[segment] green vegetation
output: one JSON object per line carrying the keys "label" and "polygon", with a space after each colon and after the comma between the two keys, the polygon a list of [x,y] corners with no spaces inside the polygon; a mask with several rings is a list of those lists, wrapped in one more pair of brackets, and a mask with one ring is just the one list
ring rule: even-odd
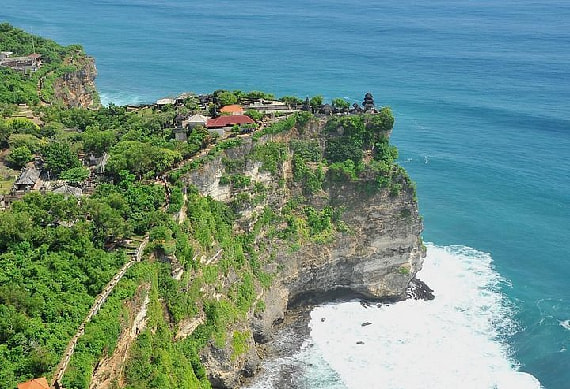
{"label": "green vegetation", "polygon": [[127,387],[142,388],[211,388],[198,355],[196,344],[191,337],[178,343],[173,340],[175,335],[163,313],[163,306],[160,300],[170,290],[162,283],[171,278],[166,268],[157,264],[151,268],[148,275],[150,279],[150,301],[147,316],[147,327],[140,333],[129,354],[125,369],[125,383]]}
{"label": "green vegetation", "polygon": [[321,147],[317,141],[311,140],[301,140],[295,139],[290,142],[290,147],[293,151],[295,156],[302,158],[305,162],[317,162],[321,161],[322,157],[322,151]]}
{"label": "green vegetation", "polygon": [[349,160],[353,162],[356,165],[360,164],[364,156],[363,149],[359,146],[351,142],[351,139],[347,137],[336,137],[327,140],[325,152],[325,157],[330,163],[339,162],[343,162]]}
{"label": "green vegetation", "polygon": [[129,313],[127,308],[123,301],[134,297],[140,284],[149,283],[149,265],[144,264],[138,267],[132,268],[121,281],[107,300],[99,312],[85,328],[85,334],[80,338],[63,381],[66,388],[88,388],[93,369],[101,357],[109,354],[115,347],[122,328],[126,323]]}
{"label": "green vegetation", "polygon": [[120,172],[125,170],[146,178],[151,178],[167,170],[182,159],[181,154],[177,151],[153,145],[149,142],[142,142],[141,141],[121,141],[111,148],[110,153],[110,157],[107,166],[107,171],[111,174],[117,176]]}
{"label": "green vegetation", "polygon": [[350,181],[356,181],[362,169],[362,165],[356,165],[350,158],[342,162],[336,162],[332,163],[329,167],[329,175],[333,181],[339,182]]}
{"label": "green vegetation", "polygon": [[293,175],[296,182],[301,182],[304,188],[309,194],[313,194],[321,190],[325,180],[324,165],[321,163],[322,159],[322,149],[317,141],[292,140],[289,145],[293,152]]}
{"label": "green vegetation", "polygon": [[293,161],[293,169],[294,179],[302,183],[305,190],[312,194],[313,194],[321,190],[325,179],[325,175],[323,165],[319,164],[315,167],[308,165],[302,157],[298,156],[294,156]]}
{"label": "green vegetation", "polygon": [[247,341],[251,338],[251,333],[248,331],[240,332],[235,330],[233,334],[232,345],[233,351],[232,355],[232,359],[234,359],[238,356],[243,354],[247,351],[248,347]]}
{"label": "green vegetation", "polygon": [[298,112],[284,119],[274,123],[260,131],[255,132],[253,135],[253,140],[259,140],[262,136],[270,134],[277,134],[286,131],[290,130],[297,125],[302,128],[312,116],[309,112]]}
{"label": "green vegetation", "polygon": [[61,173],[60,178],[64,180],[73,185],[78,185],[86,181],[90,174],[89,169],[79,166],[78,167],[74,167],[67,170]]}
{"label": "green vegetation", "polygon": [[220,185],[232,185],[233,188],[240,189],[246,188],[250,186],[251,182],[251,178],[242,174],[235,174],[231,175],[225,175],[220,178]]}
{"label": "green vegetation", "polygon": [[279,100],[290,106],[294,106],[301,105],[303,102],[303,100],[297,97],[293,96],[284,96],[279,99]]}
{"label": "green vegetation", "polygon": [[[95,296],[126,260],[126,256],[121,252],[105,252],[98,232],[109,219],[95,218],[93,210],[106,204],[101,200],[89,199],[79,204],[73,199],[51,194],[31,193],[20,202],[14,203],[11,209],[0,213],[0,358],[0,386],[6,388],[15,387],[16,382],[47,374],[57,363],[69,339],[85,316]],[[88,220],[88,215],[93,215],[93,220]]]}
{"label": "green vegetation", "polygon": [[308,205],[304,205],[304,198],[297,197],[289,200],[276,220],[286,222],[285,228],[276,232],[280,238],[289,242],[291,248],[299,247],[304,242],[328,243],[332,240],[337,232],[347,232],[346,225],[341,221],[342,209],[328,206],[320,210]]}
{"label": "green vegetation", "polygon": [[214,96],[218,99],[219,105],[223,106],[235,104],[238,102],[238,98],[234,93],[226,91],[225,91],[218,93],[214,93]]}
{"label": "green vegetation", "polygon": [[[187,272],[181,280],[172,279],[170,265],[159,261],[134,265],[92,322],[88,324],[63,382],[69,388],[87,388],[96,362],[112,353],[129,314],[123,301],[141,298],[139,284],[150,285],[149,321],[130,351],[124,377],[128,387],[210,387],[198,354],[210,340],[220,347],[231,347],[233,360],[246,353],[251,334],[239,327],[251,312],[259,314],[265,310],[264,302],[255,300],[261,288],[270,288],[273,276],[263,271],[265,262],[273,259],[260,235],[277,241],[293,252],[308,242],[326,244],[348,230],[342,219],[343,209],[329,205],[314,207],[307,200],[338,181],[368,184],[372,173],[375,190],[386,189],[391,196],[413,186],[404,170],[396,165],[397,150],[388,143],[389,111],[382,115],[335,117],[327,124],[324,141],[312,140],[310,135],[289,141],[274,140],[262,136],[279,134],[296,127],[301,135],[312,116],[306,113],[294,114],[252,135],[255,140],[251,154],[231,160],[225,151],[245,145],[241,137],[216,142],[207,155],[170,173],[168,186],[153,183],[156,176],[166,173],[178,162],[204,149],[215,140],[203,129],[192,130],[187,143],[175,142],[169,125],[176,112],[142,110],[130,113],[121,107],[110,106],[96,111],[52,107],[42,108],[45,123],[41,128],[25,119],[0,119],[2,145],[11,147],[8,159],[14,166],[21,166],[38,154],[51,174],[78,186],[91,175],[77,157],[78,151],[99,156],[109,153],[105,172],[92,195],[79,201],[57,195],[32,193],[0,215],[0,357],[7,362],[0,367],[0,387],[10,387],[33,376],[50,375],[64,348],[98,294],[128,257],[122,249],[108,250],[124,239],[147,234],[151,237],[147,252],[160,258],[175,256]],[[240,190],[228,205],[200,195],[193,187],[188,189],[187,217],[181,225],[172,218],[184,205],[182,177],[187,171],[220,156],[226,169],[219,182]],[[267,196],[292,184],[281,177],[283,164],[290,159],[294,182],[303,189],[282,208],[272,208]],[[273,186],[252,181],[244,171],[251,161],[261,162],[261,169],[278,177],[281,184]],[[251,233],[235,230],[242,209],[250,205],[263,206]],[[187,339],[174,342],[176,327],[182,320],[203,316],[206,320]],[[222,282],[232,276],[233,283]],[[210,298],[216,292],[220,299]]]}
{"label": "green vegetation", "polygon": [[44,159],[46,170],[56,177],[59,176],[62,172],[81,167],[81,162],[75,153],[71,151],[70,145],[66,143],[52,142],[45,146],[41,153]]}
{"label": "green vegetation", "polygon": [[323,96],[317,95],[319,96],[315,96],[311,97],[310,101],[310,105],[314,113],[323,103]]}
{"label": "green vegetation", "polygon": [[249,116],[252,119],[256,121],[259,121],[263,118],[263,114],[258,111],[250,109],[250,110],[245,111],[245,115]]}
{"label": "green vegetation", "polygon": [[263,144],[259,144],[255,146],[254,150],[252,155],[254,159],[262,163],[262,170],[270,172],[273,174],[277,174],[279,165],[283,163],[287,156],[287,148],[286,144],[275,142],[270,141]]}
{"label": "green vegetation", "polygon": [[[6,164],[18,170],[34,159],[50,176],[80,187],[88,181],[91,195],[79,199],[47,193],[29,193],[0,215],[0,387],[14,388],[16,383],[38,376],[50,377],[65,348],[98,295],[126,261],[144,236],[150,237],[143,262],[133,265],[98,313],[85,328],[62,384],[69,389],[87,389],[95,366],[104,357],[112,355],[122,331],[128,326],[133,315],[132,307],[149,295],[147,323],[130,349],[123,377],[126,388],[211,388],[199,354],[209,344],[230,349],[232,361],[247,354],[252,335],[243,324],[253,314],[260,315],[266,308],[260,292],[271,287],[275,275],[268,270],[280,250],[294,252],[307,243],[326,244],[349,230],[342,220],[344,208],[325,203],[327,190],[340,182],[395,195],[415,188],[404,170],[396,165],[397,150],[387,142],[394,120],[388,107],[376,115],[331,116],[321,137],[313,133],[319,122],[308,112],[293,113],[251,135],[253,142],[243,136],[219,139],[200,126],[189,132],[187,142],[174,141],[173,122],[177,114],[200,110],[197,98],[190,96],[181,107],[143,108],[133,112],[113,104],[96,110],[66,109],[56,105],[34,107],[34,114],[41,119],[41,127],[29,119],[10,117],[16,113],[13,103],[38,104],[37,82],[42,79],[41,99],[52,101],[54,79],[71,70],[84,55],[79,46],[62,47],[50,41],[34,38],[35,44],[45,63],[39,71],[28,75],[0,68],[0,143]],[[218,183],[231,186],[232,198],[227,204],[203,195],[188,183],[186,174],[217,158],[221,159],[225,170]],[[0,49],[30,54],[31,36],[6,24],[0,24]],[[221,90],[214,92],[215,106],[240,103],[251,99],[274,99],[273,95],[255,91],[249,92]],[[255,182],[245,170],[255,162],[274,177],[273,182]],[[184,339],[177,339],[177,332],[184,322],[200,319],[202,323]],[[3,169],[2,190],[13,180],[11,169]],[[294,106],[304,102],[296,97],[284,97],[280,100]],[[182,266],[184,272],[180,279],[173,278],[173,266]],[[314,110],[323,103],[321,95],[309,100]],[[348,109],[345,99],[333,99],[334,107]],[[256,111],[246,111],[256,121],[263,117]],[[291,140],[287,131],[292,130],[300,138]],[[251,220],[244,220],[245,209],[253,215]],[[402,219],[412,215],[402,211]]]}
{"label": "green vegetation", "polygon": [[[85,58],[82,47],[78,45],[62,46],[48,39],[32,35],[7,23],[1,23],[0,28],[0,51],[12,51],[14,56],[26,56],[35,53],[41,54],[42,65],[37,71],[25,73],[5,67],[0,67],[0,77],[2,81],[0,85],[0,103],[15,104],[25,103],[29,105],[38,105],[41,99],[48,102],[55,102],[53,86],[56,79],[66,74],[77,70],[76,64]],[[38,94],[38,84],[42,85]]]}
{"label": "green vegetation", "polygon": [[267,93],[260,91],[254,91],[244,92],[240,90],[235,90],[231,91],[220,89],[213,92],[214,100],[219,107],[227,105],[240,104],[246,101],[263,99],[266,100],[274,100],[275,98],[274,94]]}
{"label": "green vegetation", "polygon": [[183,190],[178,187],[174,186],[170,194],[170,199],[167,211],[168,213],[173,214],[179,212],[182,208],[184,201],[184,196],[182,191]]}
{"label": "green vegetation", "polygon": [[332,103],[333,107],[346,110],[350,108],[350,103],[347,101],[341,98],[334,98],[332,101]]}
{"label": "green vegetation", "polygon": [[32,160],[33,155],[29,148],[25,146],[14,147],[6,157],[6,161],[15,169],[21,169],[28,162]]}

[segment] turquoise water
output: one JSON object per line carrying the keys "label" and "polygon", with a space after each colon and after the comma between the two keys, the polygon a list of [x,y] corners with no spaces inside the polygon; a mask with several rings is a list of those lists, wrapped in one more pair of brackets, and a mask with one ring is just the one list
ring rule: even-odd
{"label": "turquoise water", "polygon": [[123,0],[80,1],[2,0],[0,19],[64,43],[80,43],[96,58],[99,71],[98,86],[105,102],[125,103],[144,102],[185,91],[208,92],[220,88],[270,91],[278,95],[293,94],[301,97],[317,94],[359,101],[367,90],[375,95],[377,103],[393,106],[397,120],[393,138],[400,150],[400,160],[417,182],[421,211],[425,219],[424,239],[440,246],[463,245],[491,255],[490,268],[505,280],[499,285],[517,329],[495,336],[512,362],[518,362],[520,370],[534,375],[547,389],[568,388],[570,380],[570,287],[570,250],[567,242],[570,221],[570,62],[570,3],[562,1],[412,1],[352,2],[339,0],[270,2]]}

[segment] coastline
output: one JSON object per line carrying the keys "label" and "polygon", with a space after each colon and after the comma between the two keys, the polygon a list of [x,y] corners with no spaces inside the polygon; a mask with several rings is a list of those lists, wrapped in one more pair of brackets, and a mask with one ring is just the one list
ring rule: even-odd
{"label": "coastline", "polygon": [[310,329],[309,324],[311,319],[310,314],[313,306],[304,306],[289,310],[285,313],[283,321],[276,326],[273,339],[269,342],[263,345],[258,345],[258,352],[262,358],[259,368],[252,377],[248,378],[242,383],[241,387],[245,389],[252,388],[265,387],[270,382],[272,388],[283,388],[300,389],[306,387],[303,380],[305,367],[302,362],[292,357],[296,354],[310,341]]}
{"label": "coastline", "polygon": [[[314,369],[313,364],[303,358],[296,357],[303,351],[310,351],[315,345],[311,335],[311,321],[315,319],[311,316],[316,307],[332,306],[344,303],[359,303],[362,309],[378,309],[399,302],[392,299],[380,299],[374,300],[366,299],[355,293],[349,293],[341,296],[338,292],[329,294],[328,298],[323,296],[307,300],[301,305],[290,306],[285,313],[283,320],[274,327],[273,339],[266,344],[258,345],[257,349],[261,359],[261,363],[254,375],[243,382],[241,387],[245,389],[270,388],[281,388],[302,389],[307,388],[307,370]],[[408,299],[429,301],[434,299],[433,290],[419,279],[415,278],[411,281],[406,293]],[[323,323],[327,321],[328,317],[324,316],[316,319]],[[373,323],[363,321],[360,326],[365,327]],[[328,367],[335,376],[339,376],[332,367]],[[340,377],[333,377],[339,382],[335,383],[340,385]],[[267,386],[269,381],[272,386]],[[344,323],[338,323],[339,327]]]}
{"label": "coastline", "polygon": [[[533,10],[532,19],[525,19],[525,4],[517,4],[518,16],[530,27],[536,19],[542,22],[531,34],[524,34],[512,13],[513,7],[481,7],[479,14],[470,14],[478,5],[460,6],[461,12],[442,21],[447,6],[445,2],[428,9],[405,8],[388,4],[382,13],[358,14],[358,26],[372,16],[388,28],[370,31],[363,39],[372,38],[377,42],[402,40],[402,46],[378,45],[378,51],[357,55],[359,48],[354,28],[330,32],[330,39],[337,43],[349,36],[351,55],[344,55],[346,48],[333,45],[303,56],[303,68],[297,68],[291,76],[274,66],[271,72],[281,76],[285,83],[273,78],[266,84],[263,72],[255,72],[255,85],[278,85],[277,93],[299,93],[303,98],[306,90],[316,90],[312,83],[322,85],[320,91],[331,98],[340,86],[342,96],[353,96],[362,89],[360,81],[380,92],[398,114],[397,142],[400,146],[400,161],[417,181],[426,225],[425,238],[443,244],[464,244],[492,254],[496,270],[508,280],[503,291],[515,309],[512,317],[521,327],[521,332],[506,340],[521,368],[534,374],[549,388],[565,387],[567,376],[568,342],[569,296],[564,287],[566,247],[562,245],[566,215],[567,185],[559,179],[567,169],[567,146],[561,93],[559,61],[566,58],[558,43],[564,30],[554,31],[566,12],[555,3]],[[116,88],[116,82],[135,73],[135,85],[116,102],[111,91],[108,96],[119,105],[130,103],[146,94],[150,81],[160,85],[150,95],[168,90],[175,94],[185,81],[199,92],[213,90],[212,85],[246,88],[248,78],[243,77],[239,60],[223,61],[235,67],[225,72],[211,70],[212,60],[207,59],[208,73],[200,73],[200,52],[192,51],[192,61],[179,59],[189,50],[177,53],[179,67],[167,68],[154,61],[143,73],[137,64],[131,64],[131,56],[118,57],[116,52],[132,53],[123,44],[126,40],[102,39],[109,26],[104,24],[88,45],[90,51],[97,50],[98,41],[102,41],[99,57],[105,60],[102,89]],[[45,24],[50,34],[73,36],[73,41],[89,41],[76,37],[66,13],[44,17],[60,7],[38,7],[42,14],[37,18],[32,6],[24,9],[14,2],[12,17],[25,27],[33,21],[34,30]],[[182,23],[172,23],[173,17],[186,13],[153,15],[152,22],[131,29],[140,37],[145,26],[160,26],[174,48],[181,36],[169,29]],[[273,63],[272,51],[264,52],[264,40],[265,26],[259,25],[259,43],[243,48],[237,39],[233,42],[238,50]],[[433,49],[428,62],[421,57],[427,53],[404,51],[408,41]],[[137,55],[142,60],[159,58],[149,40],[144,45],[144,55]],[[329,64],[343,64],[347,74],[335,73],[334,81],[329,78]],[[413,18],[417,11],[422,25],[396,24],[402,17]],[[288,20],[279,14],[272,29],[287,36],[288,31],[279,27]],[[463,34],[459,22],[479,22],[470,25],[462,40],[453,40],[456,33]],[[223,54],[224,50],[216,45],[224,39],[210,39],[209,51]],[[343,25],[352,26],[353,9],[347,9],[341,20]],[[311,36],[302,29],[315,32],[315,24],[298,25],[304,37]],[[220,19],[212,12],[203,14],[200,20]],[[486,47],[478,52],[463,50],[480,45]],[[195,39],[200,40],[202,28],[195,27]],[[447,69],[445,80],[439,77],[441,68]],[[318,69],[313,78],[306,74],[313,69]],[[10,4],[6,4],[6,13],[11,17]],[[319,15],[332,11],[321,7]],[[188,75],[188,63],[192,63],[192,75]],[[495,34],[495,23],[500,26],[500,34]],[[121,66],[121,59],[127,59],[128,66]],[[496,84],[485,83],[489,76]],[[538,86],[540,93],[531,93]],[[525,50],[518,49],[524,42]],[[470,158],[476,149],[476,158]]]}

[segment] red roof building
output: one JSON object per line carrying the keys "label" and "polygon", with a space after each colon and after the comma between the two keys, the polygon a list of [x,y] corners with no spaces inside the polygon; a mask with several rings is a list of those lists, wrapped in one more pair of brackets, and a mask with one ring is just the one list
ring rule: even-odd
{"label": "red roof building", "polygon": [[206,124],[206,128],[216,128],[231,127],[235,125],[254,124],[254,121],[249,117],[245,115],[231,115],[229,116],[221,116],[215,119],[208,119]]}
{"label": "red roof building", "polygon": [[244,111],[243,107],[240,105],[226,105],[228,106],[224,106],[220,109],[220,113],[224,114],[237,115],[243,115]]}
{"label": "red roof building", "polygon": [[29,381],[22,383],[18,384],[17,387],[19,389],[50,389],[49,385],[46,379],[47,378],[42,377],[41,378],[33,379]]}

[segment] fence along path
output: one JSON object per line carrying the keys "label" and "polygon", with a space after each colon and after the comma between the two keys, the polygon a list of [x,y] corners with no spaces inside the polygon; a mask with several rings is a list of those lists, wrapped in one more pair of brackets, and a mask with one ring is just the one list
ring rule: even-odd
{"label": "fence along path", "polygon": [[72,355],[73,355],[78,339],[84,334],[85,326],[98,312],[114,288],[133,264],[141,261],[144,250],[149,241],[149,237],[146,236],[128,262],[124,264],[121,268],[108,283],[100,294],[96,298],[94,303],[79,328],[77,332],[72,338],[68,344],[63,357],[59,364],[53,379],[52,388],[59,389],[63,388],[61,381],[64,375]]}

